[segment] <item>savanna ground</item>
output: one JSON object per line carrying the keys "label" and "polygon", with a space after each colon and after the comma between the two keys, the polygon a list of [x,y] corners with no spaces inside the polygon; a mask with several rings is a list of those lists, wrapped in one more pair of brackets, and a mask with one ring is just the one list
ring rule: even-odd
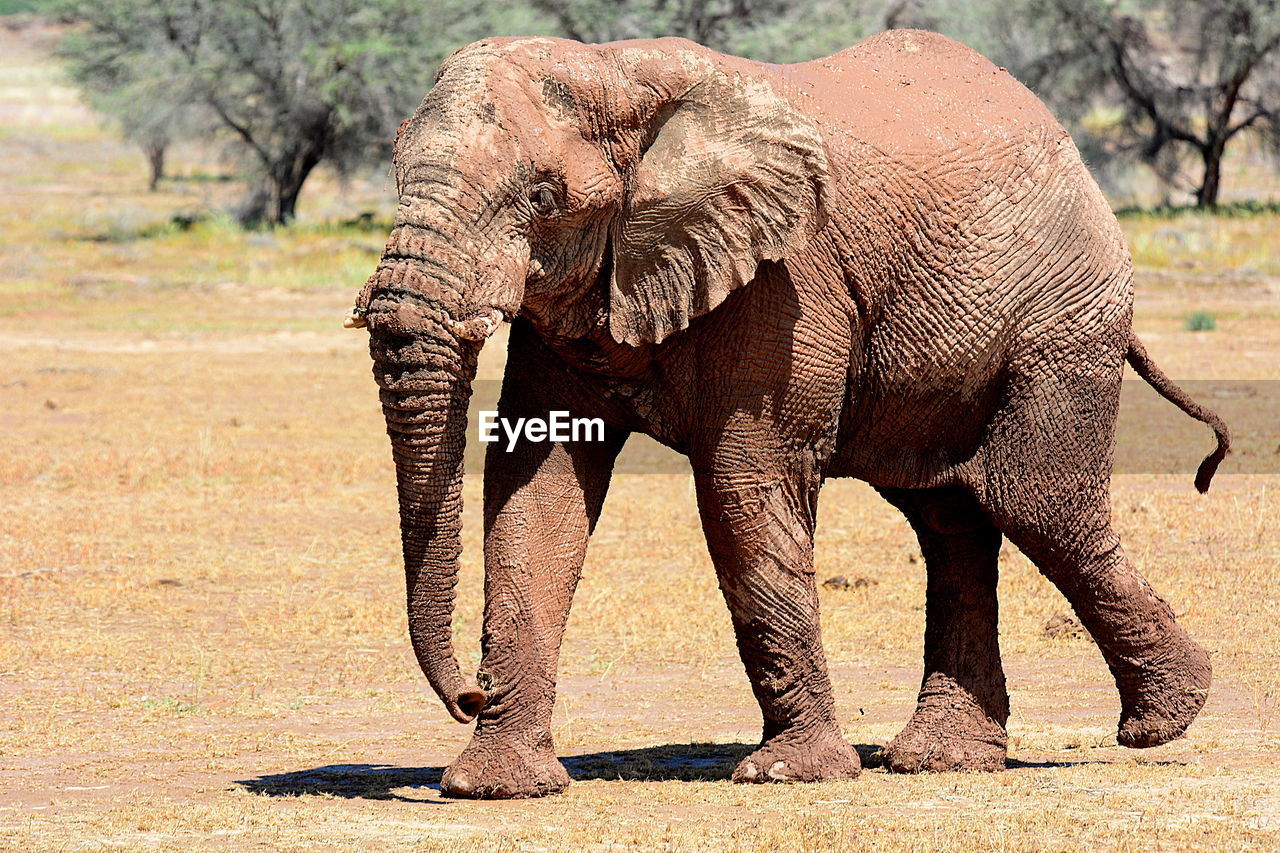
{"label": "savanna ground", "polygon": [[[44,30],[0,31],[0,757],[0,847],[28,849],[609,849],[1094,849],[1272,848],[1280,828],[1280,607],[1276,596],[1277,414],[1267,380],[1280,379],[1280,217],[1124,219],[1139,265],[1137,327],[1156,359],[1177,379],[1214,380],[1194,386],[1234,421],[1241,451],[1227,462],[1208,497],[1194,493],[1190,471],[1210,445],[1209,433],[1166,404],[1136,402],[1125,413],[1156,426],[1141,445],[1165,461],[1129,464],[1115,482],[1115,513],[1133,559],[1213,654],[1217,674],[1209,703],[1185,740],[1139,753],[1115,745],[1116,693],[1096,649],[1063,619],[1066,603],[1013,548],[1002,554],[1002,635],[1013,705],[1010,769],[997,775],[894,776],[872,766],[858,782],[800,786],[735,787],[725,777],[759,734],[759,721],[701,539],[686,475],[620,473],[590,551],[564,647],[555,737],[575,782],[565,795],[535,802],[482,803],[441,800],[436,783],[470,731],[449,721],[414,664],[404,623],[392,470],[363,335],[339,323],[386,236],[382,227],[326,226],[366,207],[385,217],[392,203],[386,184],[321,180],[308,187],[300,225],[249,235],[216,221],[174,226],[173,213],[209,207],[231,194],[209,149],[176,152],[177,179],[147,194],[142,163],[59,83]],[[817,554],[819,580],[842,575],[848,583],[823,588],[823,629],[845,733],[869,763],[912,713],[919,674],[925,577],[914,539],[903,519],[861,483],[834,482],[824,491]],[[465,549],[456,629],[465,669],[476,665],[480,609],[479,476],[468,476]],[[1187,332],[1186,317],[1199,310],[1215,315],[1215,331]],[[500,375],[501,342],[487,349],[483,376]]]}

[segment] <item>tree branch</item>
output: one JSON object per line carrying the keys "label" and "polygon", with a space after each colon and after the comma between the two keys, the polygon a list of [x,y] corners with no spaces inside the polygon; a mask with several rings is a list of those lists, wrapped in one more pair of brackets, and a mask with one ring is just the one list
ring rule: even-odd
{"label": "tree branch", "polygon": [[1208,147],[1206,142],[1180,126],[1176,125],[1162,114],[1152,94],[1141,89],[1133,79],[1129,69],[1124,45],[1112,35],[1107,37],[1111,49],[1117,81],[1131,101],[1141,108],[1155,124],[1158,133],[1172,140],[1182,141],[1195,147],[1202,152]]}
{"label": "tree branch", "polygon": [[1255,110],[1248,118],[1228,127],[1225,131],[1224,138],[1229,139],[1241,131],[1253,126],[1260,121],[1266,120],[1272,123],[1280,123],[1277,121],[1279,117],[1275,111],[1268,110],[1256,107]]}
{"label": "tree branch", "polygon": [[570,4],[559,0],[531,0],[531,4],[534,8],[553,16],[567,37],[582,42],[592,41],[578,26],[570,11]]}
{"label": "tree branch", "polygon": [[243,140],[259,157],[265,166],[270,167],[272,160],[270,153],[257,142],[249,128],[232,117],[220,102],[211,95],[207,95],[205,101],[215,112],[224,123],[238,134]]}

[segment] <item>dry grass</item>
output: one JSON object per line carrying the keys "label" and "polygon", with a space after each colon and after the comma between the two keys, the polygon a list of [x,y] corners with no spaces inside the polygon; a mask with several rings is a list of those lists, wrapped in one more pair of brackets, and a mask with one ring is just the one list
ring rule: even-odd
{"label": "dry grass", "polygon": [[[756,788],[729,785],[726,772],[758,733],[758,720],[695,520],[685,476],[620,475],[590,553],[565,644],[555,736],[578,782],[558,799],[504,804],[441,801],[433,785],[469,734],[448,720],[417,671],[404,633],[391,468],[362,337],[337,326],[383,237],[377,232],[316,227],[332,209],[386,208],[380,183],[313,186],[301,227],[245,236],[215,222],[184,232],[133,236],[226,185],[181,183],[146,194],[140,159],[113,141],[54,79],[34,40],[5,34],[0,45],[4,126],[0,136],[0,352],[0,847],[43,849],[658,849],[1270,849],[1280,828],[1279,607],[1276,594],[1276,482],[1233,458],[1208,498],[1194,494],[1188,473],[1118,477],[1116,515],[1133,558],[1215,656],[1217,679],[1209,705],[1186,739],[1148,752],[1123,751],[1113,741],[1118,699],[1089,641],[1043,630],[1067,605],[1014,550],[1003,557],[1002,634],[1013,700],[1011,769],[1002,774],[897,777],[872,769],[855,783]],[[912,711],[921,650],[923,573],[912,535],[900,517],[862,484],[835,482],[823,493],[818,576],[866,577],[878,583],[823,591],[824,630],[846,736],[871,760]],[[1173,376],[1237,381],[1278,379],[1276,217],[1193,225],[1215,237],[1161,257],[1142,246],[1138,329]],[[478,478],[470,476],[458,632],[464,667],[475,665],[480,604]],[[1259,418],[1246,439],[1258,454],[1277,446],[1276,419]],[[1217,332],[1183,332],[1182,319],[1195,309],[1215,312]],[[1138,240],[1176,240],[1148,223],[1126,223]],[[1191,466],[1210,441],[1198,431],[1179,464]],[[180,156],[179,169],[206,168],[207,151]],[[492,346],[483,372],[498,376],[502,347]],[[1171,407],[1152,407],[1152,418],[1181,419]],[[1251,268],[1222,269],[1237,254]]]}

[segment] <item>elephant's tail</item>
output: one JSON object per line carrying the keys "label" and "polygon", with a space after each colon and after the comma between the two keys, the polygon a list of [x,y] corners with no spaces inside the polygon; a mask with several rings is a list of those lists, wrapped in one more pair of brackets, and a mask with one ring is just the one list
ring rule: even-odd
{"label": "elephant's tail", "polygon": [[1201,462],[1194,482],[1197,489],[1201,494],[1208,490],[1217,467],[1227,454],[1230,446],[1230,430],[1219,415],[1194,400],[1168,377],[1152,360],[1142,344],[1131,332],[1126,358],[1137,374],[1150,385],[1163,397],[1174,404],[1189,416],[1210,426],[1217,437],[1217,448]]}

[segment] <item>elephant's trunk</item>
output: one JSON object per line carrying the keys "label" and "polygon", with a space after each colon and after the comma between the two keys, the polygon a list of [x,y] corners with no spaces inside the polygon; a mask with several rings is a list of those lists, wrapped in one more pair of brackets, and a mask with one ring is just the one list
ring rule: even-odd
{"label": "elephant's trunk", "polygon": [[456,320],[444,305],[415,295],[401,285],[421,273],[402,260],[380,268],[371,283],[367,316],[374,367],[396,467],[402,543],[407,585],[408,626],[415,655],[429,682],[455,720],[468,723],[485,706],[486,694],[462,679],[452,642],[452,619],[461,548],[463,461],[468,406],[481,342],[458,335]]}

